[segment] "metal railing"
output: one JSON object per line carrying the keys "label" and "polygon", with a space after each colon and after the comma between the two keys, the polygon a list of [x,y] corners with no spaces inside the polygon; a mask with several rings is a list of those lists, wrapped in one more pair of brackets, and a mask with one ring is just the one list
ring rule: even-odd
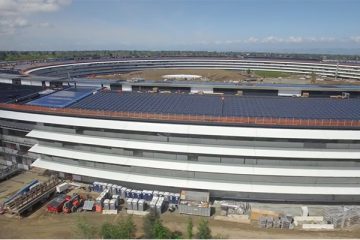
{"label": "metal railing", "polygon": [[230,124],[237,125],[249,125],[272,126],[283,126],[306,127],[319,127],[342,128],[360,128],[360,120],[350,120],[328,119],[309,119],[287,118],[259,117],[243,117],[221,116],[196,115],[174,114],[161,114],[141,112],[142,113],[130,112],[117,112],[101,110],[76,109],[68,108],[53,108],[37,106],[23,105],[0,103],[0,109],[7,110],[28,112],[45,114],[62,115],[76,117],[89,117],[106,118],[124,120],[150,120],[172,122],[206,123]]}

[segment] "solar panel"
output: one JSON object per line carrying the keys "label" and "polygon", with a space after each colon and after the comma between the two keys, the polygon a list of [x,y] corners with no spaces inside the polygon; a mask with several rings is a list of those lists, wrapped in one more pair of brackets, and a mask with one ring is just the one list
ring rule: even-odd
{"label": "solar panel", "polygon": [[42,90],[42,87],[37,86],[17,85],[2,83],[0,83],[0,102],[2,103],[11,102],[16,100],[36,93]]}
{"label": "solar panel", "polygon": [[181,94],[163,94],[149,93],[119,92],[109,91],[107,92],[99,92],[83,99],[69,106],[71,108],[129,112],[136,112],[170,114],[200,115],[217,116],[256,117],[291,118],[308,119],[333,119],[360,120],[360,99],[305,98],[285,97],[245,96],[227,96],[203,95]]}
{"label": "solar panel", "polygon": [[67,89],[53,93],[35,100],[28,103],[26,104],[32,105],[48,107],[59,107],[57,108],[65,107],[90,95],[95,91],[97,90],[97,88],[81,87],[72,87]]}

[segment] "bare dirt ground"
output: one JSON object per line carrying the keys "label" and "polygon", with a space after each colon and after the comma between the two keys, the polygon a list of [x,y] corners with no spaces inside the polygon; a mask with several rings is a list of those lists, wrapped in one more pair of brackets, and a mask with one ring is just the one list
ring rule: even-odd
{"label": "bare dirt ground", "polygon": [[[105,222],[110,222],[114,223],[122,218],[126,217],[125,210],[116,215],[105,215],[93,212],[88,212],[65,214],[53,214],[46,212],[46,203],[28,216],[21,218],[8,215],[0,215],[0,238],[81,238],[78,232],[77,223],[83,221],[98,229]],[[267,229],[260,229],[255,223],[250,225],[237,223],[220,221],[209,218],[210,226],[213,236],[218,235],[228,238],[293,238],[297,239],[302,238],[360,238],[360,226],[350,230],[320,231],[313,232],[297,230]],[[15,192],[25,184],[29,182],[33,179],[46,180],[48,177],[44,175],[44,170],[34,168],[30,171],[27,171],[19,174],[10,179],[0,182],[0,201]],[[186,234],[186,227],[188,216],[168,212],[160,216],[164,224],[173,231],[178,231]],[[134,215],[133,218],[137,228],[137,237],[140,238],[143,236],[142,226],[144,217]],[[193,215],[194,226],[196,226],[201,218]]]}

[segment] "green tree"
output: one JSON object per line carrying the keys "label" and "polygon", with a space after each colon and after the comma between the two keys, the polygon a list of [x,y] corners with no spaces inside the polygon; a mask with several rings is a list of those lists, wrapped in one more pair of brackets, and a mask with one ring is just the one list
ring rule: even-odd
{"label": "green tree", "polygon": [[127,218],[120,221],[117,224],[105,223],[102,225],[100,233],[103,239],[128,239],[135,238],[136,227],[134,223],[131,215],[130,214]]}
{"label": "green tree", "polygon": [[198,229],[197,238],[202,239],[208,239],[212,238],[211,233],[211,231],[208,225],[208,220],[202,219],[201,218],[200,224],[199,222]]}
{"label": "green tree", "polygon": [[192,239],[193,235],[193,222],[191,217],[188,218],[187,227],[187,235],[188,239]]}
{"label": "green tree", "polygon": [[114,225],[110,223],[107,222],[105,223],[101,226],[100,234],[102,238],[107,239],[112,239],[116,238],[116,230]]}
{"label": "green tree", "polygon": [[134,222],[132,218],[132,215],[129,215],[124,222],[120,223],[120,228],[122,231],[123,236],[125,236],[124,238],[130,239],[131,238],[135,238],[136,228],[136,224],[135,226]]}
{"label": "green tree", "polygon": [[176,232],[171,232],[168,228],[164,226],[160,218],[153,214],[151,213],[145,217],[143,226],[144,234],[144,238],[147,239],[179,239],[183,236],[181,232],[174,231]]}
{"label": "green tree", "polygon": [[155,221],[153,229],[153,237],[157,239],[167,239],[171,238],[171,231],[163,225],[161,220],[158,217]]}

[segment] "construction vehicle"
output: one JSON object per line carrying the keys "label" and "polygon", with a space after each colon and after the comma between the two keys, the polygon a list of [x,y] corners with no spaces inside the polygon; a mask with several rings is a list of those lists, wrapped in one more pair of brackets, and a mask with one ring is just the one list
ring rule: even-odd
{"label": "construction vehicle", "polygon": [[65,202],[69,201],[71,198],[72,197],[64,194],[62,194],[58,196],[51,201],[49,203],[47,206],[47,211],[49,212],[58,213],[62,211],[63,210],[63,206]]}
{"label": "construction vehicle", "polygon": [[73,195],[69,200],[64,203],[63,208],[63,212],[66,213],[76,212],[78,209],[78,208],[82,206],[84,201],[78,194],[73,194]]}

